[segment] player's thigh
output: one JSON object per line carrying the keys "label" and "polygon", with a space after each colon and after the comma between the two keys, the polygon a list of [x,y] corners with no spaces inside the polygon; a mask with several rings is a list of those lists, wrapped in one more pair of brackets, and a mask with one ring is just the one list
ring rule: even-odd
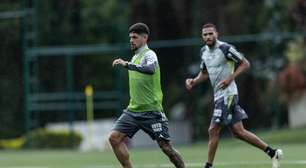
{"label": "player's thigh", "polygon": [[142,121],[140,126],[142,130],[148,134],[153,140],[157,140],[161,139],[166,140],[170,140],[170,136],[168,130],[168,121],[164,114],[165,113],[159,112],[149,112],[151,113],[147,113],[145,119]]}
{"label": "player's thigh", "polygon": [[122,113],[122,114],[119,118],[115,123],[114,128],[113,126],[113,131],[119,132],[129,137],[130,138],[132,138],[134,135],[139,129],[139,125],[137,119],[131,115],[124,113]]}
{"label": "player's thigh", "polygon": [[243,132],[245,129],[243,125],[243,122],[241,121],[239,121],[237,122],[230,127],[229,128],[233,135],[236,135]]}

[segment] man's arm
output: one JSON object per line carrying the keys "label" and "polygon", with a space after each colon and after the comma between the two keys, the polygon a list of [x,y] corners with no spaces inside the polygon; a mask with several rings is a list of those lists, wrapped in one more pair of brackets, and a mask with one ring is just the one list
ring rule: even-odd
{"label": "man's arm", "polygon": [[235,72],[223,80],[218,84],[220,88],[224,88],[223,89],[227,87],[235,78],[245,71],[250,67],[250,63],[249,62],[246,58],[242,58],[242,59],[236,70],[234,71]]}
{"label": "man's arm", "polygon": [[126,68],[130,70],[135,71],[146,74],[150,74],[150,75],[154,74],[156,65],[156,63],[152,63],[144,65],[137,65],[130,62],[128,62]]}
{"label": "man's arm", "polygon": [[208,74],[207,70],[201,70],[195,78],[190,78],[186,79],[186,80],[185,84],[187,89],[190,90],[194,87],[192,86],[194,86],[206,80],[207,80],[208,76]]}
{"label": "man's arm", "polygon": [[130,70],[135,71],[142,73],[151,75],[155,73],[155,71],[157,64],[157,57],[155,53],[153,52],[148,52],[144,57],[145,61],[144,61],[145,63],[141,65],[137,65],[131,62],[125,61],[121,59],[118,59],[114,60],[113,65],[113,66],[118,65],[120,65]]}

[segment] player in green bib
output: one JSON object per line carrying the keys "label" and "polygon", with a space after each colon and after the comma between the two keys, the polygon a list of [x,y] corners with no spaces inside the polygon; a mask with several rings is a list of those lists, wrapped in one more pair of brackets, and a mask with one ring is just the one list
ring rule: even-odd
{"label": "player in green bib", "polygon": [[172,146],[170,142],[170,137],[168,131],[168,121],[163,112],[162,101],[163,96],[160,81],[160,70],[157,57],[154,51],[148,48],[147,43],[149,32],[148,26],[143,23],[136,23],[129,28],[130,45],[131,49],[135,54],[132,58],[130,62],[120,59],[115,59],[113,62],[113,66],[120,66],[128,68],[130,101],[128,106],[116,122],[109,138],[111,145],[116,156],[123,168],[133,168],[129,157],[128,149],[124,141],[125,137],[132,138],[137,131],[141,129],[149,135],[154,141],[155,139],[162,150],[169,158],[172,163],[178,168],[185,168],[185,166],[181,156]]}
{"label": "player in green bib", "polygon": [[[131,70],[129,70],[129,76],[130,98],[130,102],[128,108],[128,110],[135,112],[160,111],[159,112],[163,111],[162,104],[162,99],[163,95],[161,90],[160,81],[160,70],[158,64],[156,64],[155,71],[155,73],[151,74],[144,74],[140,72]],[[140,60],[143,59],[144,55],[151,50],[145,47],[139,54],[132,62],[132,64],[137,65],[141,65],[141,64]]]}

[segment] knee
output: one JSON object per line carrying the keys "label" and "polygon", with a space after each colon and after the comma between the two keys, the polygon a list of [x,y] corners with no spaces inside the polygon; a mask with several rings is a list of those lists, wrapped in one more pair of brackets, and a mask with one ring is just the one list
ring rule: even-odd
{"label": "knee", "polygon": [[215,128],[213,127],[208,129],[209,138],[212,139],[210,138],[215,138],[219,136],[219,131]]}
{"label": "knee", "polygon": [[169,144],[161,144],[163,145],[159,145],[162,151],[167,154],[171,154],[172,152],[172,146]]}
{"label": "knee", "polygon": [[243,139],[244,135],[244,130],[233,130],[232,132],[234,137],[239,139]]}
{"label": "knee", "polygon": [[111,145],[114,146],[118,145],[120,143],[120,139],[119,138],[116,134],[112,133],[113,134],[109,135],[108,139]]}

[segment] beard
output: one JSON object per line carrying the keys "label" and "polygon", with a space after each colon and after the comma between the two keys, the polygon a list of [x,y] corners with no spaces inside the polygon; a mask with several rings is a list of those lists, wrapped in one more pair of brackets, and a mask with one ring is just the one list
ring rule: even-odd
{"label": "beard", "polygon": [[137,50],[139,48],[134,44],[130,44],[130,47],[133,52]]}
{"label": "beard", "polygon": [[215,45],[216,41],[217,40],[209,40],[211,41],[207,41],[206,44],[208,47],[213,47]]}

